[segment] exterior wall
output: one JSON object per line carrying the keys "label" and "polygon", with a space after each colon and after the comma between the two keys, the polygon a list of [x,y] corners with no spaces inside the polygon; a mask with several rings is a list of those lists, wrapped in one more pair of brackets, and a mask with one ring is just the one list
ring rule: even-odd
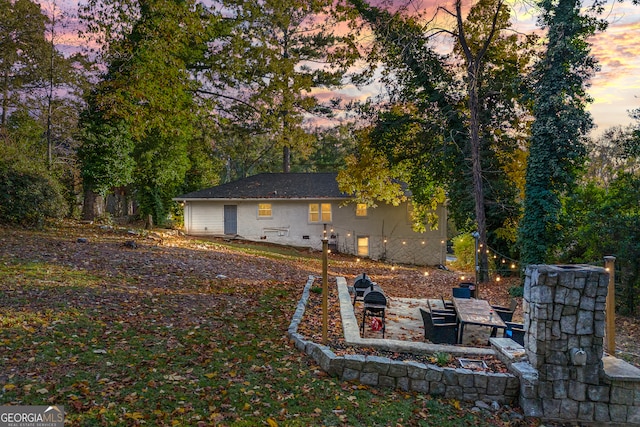
{"label": "exterior wall", "polygon": [[220,235],[224,234],[224,203],[204,201],[195,203],[191,202],[186,203],[184,207],[184,219],[185,233],[191,235]]}
{"label": "exterior wall", "polygon": [[[368,215],[362,218],[356,216],[354,203],[342,207],[343,200],[261,200],[211,201],[188,201],[185,205],[185,233],[192,235],[224,235],[224,205],[237,205],[237,235],[245,239],[312,248],[319,251],[322,247],[324,223],[310,223],[308,219],[309,203],[332,203],[332,221],[326,225],[327,233],[331,247],[338,252],[357,255],[357,237],[369,237],[369,258],[391,262],[421,265],[431,265],[444,264],[446,257],[446,211],[443,206],[438,209],[439,221],[439,229],[416,234],[411,228],[408,208],[406,203],[397,207],[386,205],[368,209]],[[258,203],[272,203],[272,218],[258,218]]]}

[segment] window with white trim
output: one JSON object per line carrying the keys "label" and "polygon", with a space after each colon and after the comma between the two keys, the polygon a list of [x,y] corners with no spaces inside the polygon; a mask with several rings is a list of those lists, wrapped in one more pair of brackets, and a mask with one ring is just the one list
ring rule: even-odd
{"label": "window with white trim", "polygon": [[271,203],[259,203],[258,206],[258,218],[271,218],[272,216],[272,207]]}
{"label": "window with white trim", "polygon": [[367,217],[368,213],[368,208],[367,204],[363,203],[357,203],[356,205],[356,209],[355,213],[356,217],[361,217],[359,218]]}
{"label": "window with white trim", "polygon": [[365,257],[369,256],[369,237],[367,236],[358,236],[357,239],[357,255]]}
{"label": "window with white trim", "polygon": [[309,222],[314,223],[330,223],[332,220],[332,212],[330,203],[309,203]]}

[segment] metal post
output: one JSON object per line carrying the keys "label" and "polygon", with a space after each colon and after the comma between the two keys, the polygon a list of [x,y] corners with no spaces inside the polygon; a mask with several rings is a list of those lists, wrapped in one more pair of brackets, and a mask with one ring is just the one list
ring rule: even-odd
{"label": "metal post", "polygon": [[327,274],[328,267],[328,240],[325,236],[322,240],[322,296],[323,294],[322,303],[322,341],[325,346],[328,342],[328,272]]}
{"label": "metal post", "polygon": [[614,256],[604,256],[605,263],[605,267],[609,274],[608,292],[606,300],[606,348],[608,353],[613,356],[615,355],[615,258]]}
{"label": "metal post", "polygon": [[479,286],[478,279],[480,266],[479,265],[479,255],[478,251],[479,247],[478,242],[480,236],[478,232],[474,231],[472,234],[475,240],[475,294],[475,298],[479,299]]}

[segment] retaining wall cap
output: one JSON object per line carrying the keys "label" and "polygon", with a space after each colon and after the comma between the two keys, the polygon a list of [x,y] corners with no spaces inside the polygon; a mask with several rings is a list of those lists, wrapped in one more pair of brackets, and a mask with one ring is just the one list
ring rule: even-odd
{"label": "retaining wall cap", "polygon": [[602,358],[604,373],[605,377],[610,380],[621,381],[640,381],[640,369],[630,364],[625,361],[612,356],[607,355]]}

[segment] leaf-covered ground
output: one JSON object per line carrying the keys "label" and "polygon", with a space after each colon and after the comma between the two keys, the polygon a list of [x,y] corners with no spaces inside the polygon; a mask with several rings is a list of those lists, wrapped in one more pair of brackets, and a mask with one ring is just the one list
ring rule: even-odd
{"label": "leaf-covered ground", "polygon": [[[95,225],[62,222],[43,231],[1,228],[0,238],[0,404],[29,405],[57,404],[66,406],[68,425],[85,426],[155,425],[159,426],[354,425],[382,426],[435,425],[442,426],[509,425],[499,413],[477,414],[457,402],[441,402],[421,394],[367,388],[328,377],[308,358],[295,349],[285,334],[308,275],[321,276],[320,254],[282,248],[262,248],[258,245],[199,240],[161,232],[151,234]],[[330,278],[340,274],[350,279],[364,270],[387,286],[396,283],[398,296],[435,293],[439,283],[450,288],[449,280],[458,280],[454,273],[432,269],[427,277],[424,270],[395,267],[333,255],[330,264]],[[535,425],[535,420],[525,420],[520,425]]]}

